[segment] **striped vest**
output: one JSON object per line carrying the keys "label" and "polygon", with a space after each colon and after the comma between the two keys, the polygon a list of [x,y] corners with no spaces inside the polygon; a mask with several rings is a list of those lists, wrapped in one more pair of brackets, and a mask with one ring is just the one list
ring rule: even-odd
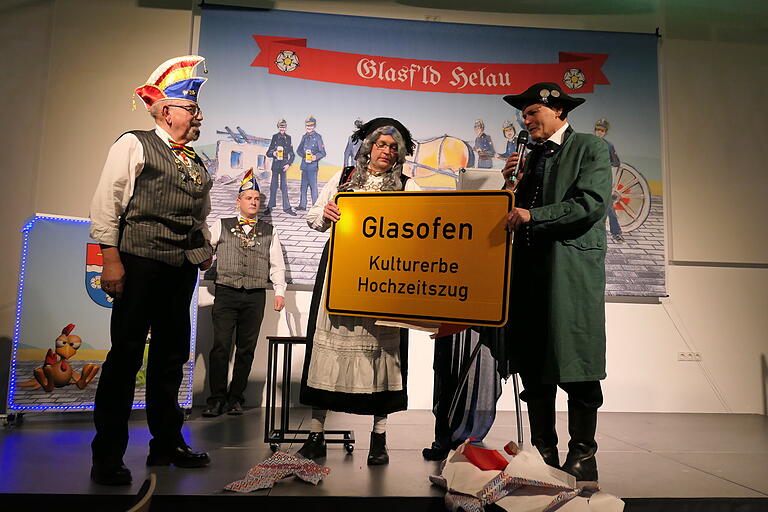
{"label": "striped vest", "polygon": [[175,266],[180,266],[187,260],[196,265],[209,258],[211,254],[210,246],[204,238],[201,228],[205,220],[203,211],[212,182],[198,155],[192,165],[200,174],[203,183],[198,184],[189,177],[188,168],[176,158],[174,153],[155,132],[155,130],[128,132],[135,135],[143,146],[145,165],[136,180],[132,197],[121,220],[119,251],[160,261]]}
{"label": "striped vest", "polygon": [[238,217],[221,219],[222,227],[216,251],[217,257],[215,283],[225,285],[237,289],[243,288],[247,289],[266,288],[268,284],[269,274],[269,255],[274,227],[260,219],[249,234],[253,235],[253,246],[243,247],[240,238],[234,233],[239,230]]}

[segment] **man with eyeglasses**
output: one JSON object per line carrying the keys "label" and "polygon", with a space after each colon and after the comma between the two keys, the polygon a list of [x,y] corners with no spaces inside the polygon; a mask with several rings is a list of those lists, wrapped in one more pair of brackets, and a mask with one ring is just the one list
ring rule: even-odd
{"label": "man with eyeglasses", "polygon": [[102,289],[114,299],[111,321],[111,348],[103,365],[95,399],[94,418],[96,433],[92,443],[92,481],[106,485],[129,485],[132,475],[123,462],[128,440],[128,421],[134,398],[136,375],[141,366],[148,332],[152,328],[148,357],[146,388],[146,415],[151,436],[147,466],[203,467],[211,461],[206,453],[192,451],[181,433],[184,415],[178,403],[178,394],[190,348],[190,302],[197,283],[198,270],[210,268],[212,251],[205,221],[210,209],[209,191],[213,183],[201,159],[188,144],[198,139],[203,115],[197,103],[199,89],[207,79],[192,76],[202,57],[187,55],[162,63],[135,93],[143,100],[156,125],[153,130],[127,132],[111,146],[91,207],[91,236],[100,244],[104,262],[101,280]]}
{"label": "man with eyeglasses", "polygon": [[[370,446],[367,465],[388,465],[389,457],[386,442],[387,414],[407,409],[407,329],[378,325],[375,318],[331,315],[321,306],[328,255],[327,244],[320,261],[308,319],[306,353],[300,395],[300,402],[313,408],[309,437],[297,453],[311,460],[327,456],[324,429],[327,410],[373,416]],[[333,199],[337,192],[346,191],[376,192],[383,191],[417,191],[419,186],[402,173],[406,157],[413,154],[415,144],[409,130],[400,122],[391,118],[382,117],[367,121],[353,135],[354,140],[362,142],[353,166],[345,167],[330,178],[307,215],[307,223],[313,229],[324,232],[340,219],[341,211]]]}

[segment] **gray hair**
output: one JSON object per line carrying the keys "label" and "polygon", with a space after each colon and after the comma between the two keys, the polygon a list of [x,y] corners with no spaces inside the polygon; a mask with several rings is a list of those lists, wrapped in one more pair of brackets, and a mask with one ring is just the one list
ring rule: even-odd
{"label": "gray hair", "polygon": [[370,156],[373,145],[379,139],[381,135],[388,135],[392,136],[396,143],[398,148],[397,161],[390,170],[383,175],[382,191],[398,191],[403,190],[403,185],[401,177],[403,164],[406,158],[406,149],[404,139],[397,129],[392,126],[383,126],[375,130],[366,137],[361,145],[356,158],[355,170],[350,180],[346,183],[338,185],[340,191],[349,189],[354,190],[362,187],[368,179],[369,175],[368,167],[370,162]]}
{"label": "gray hair", "polygon": [[149,113],[155,120],[159,120],[162,115],[162,107],[165,102],[166,98],[161,99],[156,101],[149,107]]}

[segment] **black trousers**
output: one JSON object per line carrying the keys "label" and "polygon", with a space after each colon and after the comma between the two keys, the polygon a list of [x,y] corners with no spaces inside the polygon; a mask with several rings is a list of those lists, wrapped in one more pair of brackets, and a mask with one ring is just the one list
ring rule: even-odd
{"label": "black trousers", "polygon": [[197,267],[187,261],[179,268],[154,260],[121,253],[126,278],[122,297],[114,301],[110,327],[111,347],[101,371],[95,399],[94,418],[96,433],[92,443],[93,461],[112,463],[122,460],[128,441],[128,422],[134,397],[136,375],[142,364],[147,334],[152,329],[148,357],[146,388],[146,416],[151,436],[150,447],[152,451],[171,450],[184,442],[181,430],[183,423],[183,413],[178,403],[178,394],[183,375],[183,366],[189,360],[190,320],[190,303],[197,281]]}
{"label": "black trousers", "polygon": [[569,402],[571,402],[578,407],[585,409],[597,409],[603,404],[603,398],[600,381],[594,381],[574,382],[554,384],[543,384],[533,379],[528,378],[525,374],[520,374],[524,389],[520,395],[520,399],[529,403],[536,401],[547,401],[552,400],[553,408],[557,389],[558,386],[567,393]]}
{"label": "black trousers", "polygon": [[[208,402],[211,406],[218,401],[230,403],[244,403],[244,394],[251,368],[260,328],[263,318],[266,294],[264,289],[235,289],[231,287],[217,284],[215,288],[215,297],[212,313],[214,332],[214,341],[209,357],[209,366],[208,370],[210,393]],[[233,333],[235,333],[235,356],[232,380],[228,388],[227,384],[229,363],[233,340]]]}
{"label": "black trousers", "polygon": [[433,367],[434,373],[433,396],[433,413],[435,417],[435,442],[442,448],[452,448],[452,437],[455,425],[451,425],[449,416],[451,403],[458,385],[458,374],[460,362],[458,354],[453,352],[453,345],[451,337],[434,339],[434,354]]}

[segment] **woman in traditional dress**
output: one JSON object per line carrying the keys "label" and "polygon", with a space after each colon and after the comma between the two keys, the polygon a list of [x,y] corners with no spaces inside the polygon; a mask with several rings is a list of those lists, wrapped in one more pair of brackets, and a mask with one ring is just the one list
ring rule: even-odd
{"label": "woman in traditional dress", "polygon": [[[300,398],[301,403],[313,407],[309,438],[297,453],[311,459],[324,457],[326,453],[324,426],[327,410],[374,416],[367,465],[387,464],[389,459],[386,447],[387,414],[407,409],[407,330],[379,324],[375,318],[347,316],[328,314],[323,307],[328,250],[327,244],[318,269],[307,327],[307,344]],[[389,118],[376,118],[363,125],[353,136],[362,142],[353,166],[344,168],[329,180],[307,215],[308,226],[319,231],[326,231],[342,214],[333,199],[338,191],[417,191],[420,187],[401,173],[406,156],[413,153],[414,145],[409,131],[397,120]]]}

